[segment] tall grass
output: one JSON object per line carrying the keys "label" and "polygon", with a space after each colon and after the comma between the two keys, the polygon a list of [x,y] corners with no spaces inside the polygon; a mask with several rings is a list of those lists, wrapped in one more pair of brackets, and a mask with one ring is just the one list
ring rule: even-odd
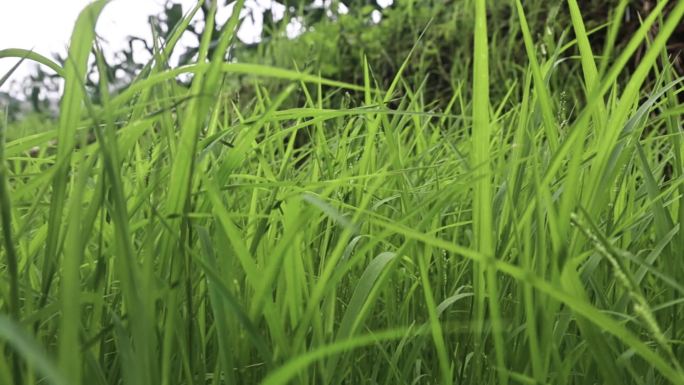
{"label": "tall grass", "polygon": [[[0,141],[0,211],[2,230],[0,304],[0,383],[31,384],[487,384],[684,384],[681,314],[684,310],[683,155],[681,145],[682,81],[668,64],[665,45],[684,14],[684,2],[678,1],[667,14],[661,1],[615,58],[611,52],[620,15],[608,26],[606,56],[596,56],[576,0],[567,0],[572,40],[541,44],[528,24],[524,2],[512,1],[528,61],[509,85],[491,82],[489,57],[498,49],[519,49],[492,33],[485,0],[462,1],[475,18],[475,30],[464,32],[464,39],[473,39],[472,77],[454,78],[453,96],[439,113],[423,95],[423,83],[404,72],[413,52],[404,60],[387,91],[379,88],[368,63],[362,68],[364,85],[349,84],[294,70],[222,61],[239,21],[235,16],[223,27],[214,57],[209,57],[210,34],[201,40],[198,64],[170,69],[166,62],[199,5],[190,11],[127,90],[110,96],[106,76],[100,79],[101,104],[93,105],[83,84],[88,58],[93,48],[101,71],[105,66],[93,30],[105,0],[88,5],[77,21],[65,66],[23,49],[1,50],[0,58],[25,58],[53,68],[66,82],[55,129]],[[229,79],[248,76],[250,100],[238,100]],[[648,48],[634,70],[627,69],[630,59],[643,43]],[[177,86],[175,78],[184,72],[194,75],[190,89]],[[0,139],[14,127],[3,120]],[[351,104],[339,91],[361,96]],[[42,146],[37,157],[26,155],[36,145]],[[57,138],[56,151],[47,145]]]}

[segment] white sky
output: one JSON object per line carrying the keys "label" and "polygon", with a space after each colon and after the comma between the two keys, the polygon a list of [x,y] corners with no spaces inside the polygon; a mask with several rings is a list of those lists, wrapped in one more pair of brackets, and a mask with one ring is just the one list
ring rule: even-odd
{"label": "white sky", "polygon": [[[51,58],[54,52],[65,53],[73,27],[79,13],[92,0],[0,0],[0,49],[11,48],[32,49],[36,52]],[[132,35],[146,38],[149,42],[151,35],[147,16],[161,13],[166,0],[112,0],[104,9],[98,20],[96,31],[104,40],[103,45],[106,51],[111,53],[119,51],[126,46],[126,37]],[[247,16],[238,32],[238,37],[244,42],[253,43],[258,41],[263,22],[261,12],[253,12],[253,18]],[[249,13],[249,9],[271,9],[276,20],[282,18],[286,7],[273,0],[246,0],[243,16]],[[2,87],[0,91],[16,93],[19,84],[36,66],[33,62],[25,61]],[[232,5],[224,6],[224,1],[219,1],[220,7],[217,13],[217,23],[222,24],[228,19],[232,11]],[[1,58],[0,63],[0,77],[4,76],[18,60],[11,58]],[[288,36],[294,36],[302,32],[302,26],[294,19],[287,28]],[[186,33],[180,41],[181,46],[197,46],[197,40],[192,34]],[[173,0],[183,5],[183,12],[187,12],[196,4],[197,0]],[[148,59],[143,52],[137,51],[136,61],[144,62]],[[315,0],[313,5],[324,6],[330,5],[330,0]],[[393,3],[393,0],[376,0],[383,8]],[[339,13],[347,13],[347,8],[340,4]],[[377,22],[380,17],[379,13],[372,18]]]}
{"label": "white sky", "polygon": [[[32,49],[36,52],[51,58],[53,52],[65,53],[74,24],[80,12],[91,0],[0,0],[0,49],[11,48]],[[105,40],[104,47],[109,52],[117,52],[126,46],[126,37],[131,35],[144,37],[150,41],[151,37],[147,16],[162,12],[165,0],[112,0],[104,9],[97,23],[96,32]],[[261,13],[255,11],[253,20],[247,17],[238,35],[244,42],[255,42],[256,32],[260,31],[262,26]],[[18,82],[31,72],[35,64],[26,60],[2,87],[0,91],[9,91],[13,81]],[[273,5],[273,15],[282,17],[284,10],[283,6],[271,0],[246,0],[246,7],[269,9]],[[0,61],[0,78],[4,75],[18,60],[3,57]],[[217,23],[226,22],[232,11],[232,6],[222,6],[217,15]],[[196,0],[174,0],[183,5],[183,11],[187,12],[196,4]],[[187,45],[196,45],[197,41],[192,34],[185,34],[180,44]]]}

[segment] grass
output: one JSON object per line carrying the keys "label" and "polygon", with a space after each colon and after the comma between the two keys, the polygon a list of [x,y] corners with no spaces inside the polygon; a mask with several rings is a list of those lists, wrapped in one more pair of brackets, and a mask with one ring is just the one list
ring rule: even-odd
{"label": "grass", "polygon": [[[507,45],[492,29],[485,0],[463,1],[474,12],[475,30],[464,32],[464,39],[473,39],[472,77],[454,78],[453,96],[439,112],[423,96],[423,83],[404,71],[415,52],[404,59],[388,88],[382,90],[365,60],[362,84],[349,84],[294,70],[244,63],[223,63],[223,54],[233,41],[237,17],[226,23],[213,58],[209,58],[210,35],[201,40],[198,64],[173,69],[164,64],[198,6],[189,12],[128,90],[110,96],[106,77],[100,80],[101,103],[93,105],[83,85],[87,61],[94,46],[99,67],[104,66],[92,27],[106,2],[94,1],[78,18],[65,66],[21,49],[1,50],[0,56],[35,61],[54,68],[66,81],[57,124],[47,130],[27,134],[21,124],[2,122],[0,140],[0,215],[2,226],[0,310],[0,383],[15,384],[479,384],[683,384],[684,238],[684,185],[681,140],[682,80],[667,63],[666,42],[684,15],[684,2],[678,1],[667,14],[661,1],[615,58],[611,54],[619,17],[607,29],[606,56],[596,56],[576,0],[568,0],[570,40],[542,46],[528,26],[524,2],[511,2],[529,64],[489,63],[494,51],[523,48]],[[518,66],[516,79],[506,85],[493,80],[492,67]],[[239,75],[252,79],[244,93],[251,98],[238,100],[229,80]],[[192,72],[194,81],[189,89],[176,86],[176,76]],[[644,43],[648,48],[635,69],[628,69],[629,60]],[[33,146],[42,146],[36,157],[27,155]],[[57,138],[56,150],[45,146]]]}

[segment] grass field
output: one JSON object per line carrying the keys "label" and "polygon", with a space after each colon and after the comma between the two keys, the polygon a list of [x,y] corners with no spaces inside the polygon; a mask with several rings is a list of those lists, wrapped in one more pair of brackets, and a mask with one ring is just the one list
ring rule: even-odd
{"label": "grass field", "polygon": [[[421,84],[406,81],[403,61],[389,87],[379,87],[368,64],[358,69],[365,82],[354,85],[289,69],[222,61],[239,19],[232,17],[224,28],[213,57],[208,57],[210,36],[202,40],[197,64],[171,69],[165,64],[191,13],[129,88],[111,96],[105,76],[100,79],[101,103],[92,104],[82,84],[95,38],[92,24],[106,2],[96,1],[80,14],[64,67],[20,48],[0,50],[0,58],[26,58],[52,67],[66,80],[58,120],[51,129],[17,135],[18,123],[0,122],[0,241],[0,384],[110,385],[185,384],[555,384],[684,384],[684,173],[682,125],[684,81],[668,64],[665,43],[684,16],[684,1],[676,1],[666,14],[661,1],[619,51],[613,52],[620,14],[604,26],[607,50],[595,53],[576,0],[567,0],[571,23],[567,39],[543,55],[518,0],[515,17],[527,63],[488,63],[498,47],[490,38],[485,0],[463,1],[474,10],[474,30],[464,32],[472,41],[472,62],[465,77],[454,80],[453,95],[438,112],[422,95]],[[506,85],[490,80],[491,67],[518,66],[520,76]],[[238,76],[251,79],[250,100],[237,100],[229,80]],[[179,87],[174,80],[181,73],[195,74],[190,88]],[[638,49],[645,49],[634,69],[628,65]],[[579,71],[569,71],[564,62],[573,62]]]}

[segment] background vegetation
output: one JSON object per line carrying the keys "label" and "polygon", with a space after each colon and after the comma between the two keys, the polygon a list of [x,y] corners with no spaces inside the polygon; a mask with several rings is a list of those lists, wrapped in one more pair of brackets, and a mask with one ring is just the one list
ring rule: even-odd
{"label": "background vegetation", "polygon": [[[224,25],[213,25],[217,2],[200,3],[191,11],[171,6],[157,24],[150,63],[106,63],[92,28],[106,1],[94,1],[78,18],[67,57],[54,61],[23,49],[0,49],[0,57],[35,61],[54,69],[65,83],[56,120],[36,114],[7,117],[0,122],[0,350],[0,384],[114,384],[683,384],[684,203],[680,50],[684,1],[614,1],[607,9],[586,1],[402,1],[383,11],[379,24],[371,21],[375,2],[347,2],[348,15],[294,1],[284,21],[268,24],[260,44],[248,46],[235,40],[238,12]],[[201,45],[184,49],[184,67],[170,67],[169,59],[182,33],[199,34]],[[296,16],[308,29],[296,39],[287,39],[283,28]],[[200,31],[189,23],[200,12],[206,24]],[[125,69],[127,81],[116,80],[116,69]]]}

